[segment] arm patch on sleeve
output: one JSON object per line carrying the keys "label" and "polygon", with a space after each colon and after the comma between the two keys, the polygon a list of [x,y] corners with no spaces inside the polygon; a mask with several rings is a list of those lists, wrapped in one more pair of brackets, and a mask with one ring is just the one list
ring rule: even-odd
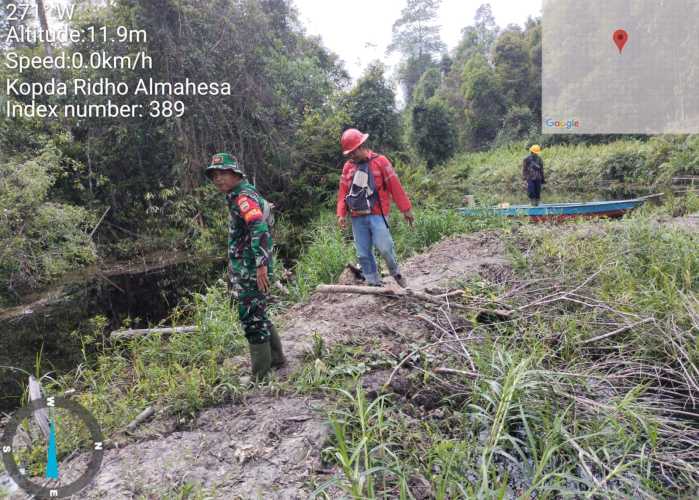
{"label": "arm patch on sleeve", "polygon": [[246,223],[250,223],[256,221],[263,220],[263,213],[258,203],[253,199],[247,196],[242,195],[237,198],[237,203],[241,214]]}

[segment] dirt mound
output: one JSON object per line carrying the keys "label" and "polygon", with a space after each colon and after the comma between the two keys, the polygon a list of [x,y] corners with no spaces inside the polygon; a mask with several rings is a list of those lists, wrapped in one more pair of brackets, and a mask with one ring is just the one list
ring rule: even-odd
{"label": "dirt mound", "polygon": [[[308,303],[292,311],[284,328],[284,341],[288,351],[293,358],[300,359],[306,351],[310,350],[310,341],[314,334],[319,334],[327,345],[360,341],[362,337],[371,338],[381,335],[398,342],[423,335],[426,331],[413,314],[407,314],[393,299],[362,295],[341,294],[333,295],[314,294]],[[464,280],[475,275],[482,275],[493,281],[499,281],[509,273],[509,265],[505,255],[504,245],[497,233],[485,232],[472,235],[454,237],[443,240],[424,253],[408,259],[401,267],[410,288],[421,291],[435,289],[455,281]],[[351,273],[345,273],[340,281],[346,284],[355,284]],[[391,277],[384,279],[385,286],[396,287]]]}
{"label": "dirt mound", "polygon": [[[120,448],[107,450],[101,471],[93,487],[85,491],[83,498],[170,498],[186,483],[199,485],[215,498],[271,498],[286,499],[307,498],[314,488],[313,483],[328,479],[321,474],[320,452],[330,436],[325,422],[324,401],[318,397],[283,396],[275,397],[269,394],[269,389],[261,388],[241,402],[204,411],[198,417],[191,430],[171,431],[155,439],[130,443]],[[392,298],[348,294],[326,295],[315,293],[307,303],[293,308],[285,315],[282,336],[289,363],[279,374],[284,377],[302,365],[305,355],[310,350],[314,334],[320,335],[327,348],[337,343],[368,344],[368,339],[379,340],[382,350],[397,356],[410,340],[429,335],[434,327],[417,318],[409,305]],[[471,235],[448,238],[402,264],[410,288],[421,291],[433,289],[480,274],[494,281],[499,281],[510,274],[503,243],[496,232],[484,232]],[[365,375],[367,390],[374,391],[387,380],[387,371],[375,371]],[[76,467],[84,457],[78,457],[71,463],[62,465],[63,472]],[[386,286],[395,286],[390,278],[386,278]],[[353,281],[349,274],[342,279]]]}

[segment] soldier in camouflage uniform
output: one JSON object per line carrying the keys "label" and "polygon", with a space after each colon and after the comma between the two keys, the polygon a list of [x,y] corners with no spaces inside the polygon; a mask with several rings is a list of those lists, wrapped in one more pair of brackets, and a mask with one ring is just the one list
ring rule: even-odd
{"label": "soldier in camouflage uniform", "polygon": [[230,215],[230,223],[228,245],[230,282],[233,296],[238,302],[239,317],[250,347],[253,377],[260,380],[269,372],[270,368],[283,365],[285,361],[280,338],[266,313],[267,300],[265,294],[269,292],[272,263],[272,241],[269,224],[271,216],[269,204],[245,178],[244,173],[237,160],[227,153],[219,153],[214,155],[206,173],[220,191],[225,193]]}

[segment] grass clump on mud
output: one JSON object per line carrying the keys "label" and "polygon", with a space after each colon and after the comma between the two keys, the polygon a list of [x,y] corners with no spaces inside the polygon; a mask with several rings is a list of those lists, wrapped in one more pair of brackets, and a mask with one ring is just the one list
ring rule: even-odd
{"label": "grass clump on mud", "polygon": [[[361,386],[342,393],[331,415],[335,440],[326,450],[326,459],[341,471],[332,480],[319,484],[315,495],[328,498],[341,491],[356,498],[494,498],[620,498],[695,497],[699,492],[699,351],[696,340],[699,329],[699,234],[636,216],[619,222],[557,226],[523,226],[509,233],[514,275],[504,282],[487,284],[482,278],[462,284],[471,305],[495,304],[512,312],[510,319],[480,319],[473,314],[432,311],[435,327],[432,337],[417,348],[421,353],[394,374],[384,393],[368,399]],[[461,327],[454,320],[461,315]]]}

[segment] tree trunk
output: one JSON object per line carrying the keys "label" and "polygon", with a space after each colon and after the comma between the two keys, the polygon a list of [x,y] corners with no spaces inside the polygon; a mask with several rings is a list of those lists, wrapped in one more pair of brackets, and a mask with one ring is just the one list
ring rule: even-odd
{"label": "tree trunk", "polygon": [[[45,8],[43,0],[37,0],[37,10],[41,27],[44,33],[48,33],[49,29],[46,14]],[[45,40],[44,44],[46,52],[48,56],[53,56],[52,48],[49,42]]]}

